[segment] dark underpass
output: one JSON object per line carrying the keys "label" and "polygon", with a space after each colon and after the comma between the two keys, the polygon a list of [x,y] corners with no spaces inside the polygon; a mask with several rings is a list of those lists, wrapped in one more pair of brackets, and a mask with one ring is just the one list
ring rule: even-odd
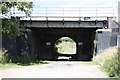
{"label": "dark underpass", "polygon": [[[97,28],[98,29],[106,28],[108,27],[108,23],[107,20],[91,20],[85,21],[87,20],[79,21],[53,21],[49,20],[47,16],[45,21],[37,20],[31,20],[33,21],[25,20],[21,20],[21,24],[25,26],[28,29],[30,29],[31,37],[31,50],[32,55],[35,59],[42,60],[74,60],[78,61],[87,60],[92,60],[94,49],[94,42]],[[67,54],[63,52],[64,53],[59,53],[56,49],[55,45],[58,40],[63,37],[67,37],[73,40],[74,41],[76,45],[75,46],[76,48],[74,52],[75,52],[74,54],[68,52],[71,51],[69,50],[67,51],[68,53]],[[63,46],[67,46],[67,43],[66,45]]]}
{"label": "dark underpass", "polygon": [[[37,57],[37,59],[48,60],[91,60],[93,56],[94,45],[95,33],[96,29],[95,28],[93,29],[83,29],[63,28],[56,29],[54,28],[43,29],[39,28],[35,28],[31,29],[32,31],[32,51],[33,55]],[[76,45],[76,53],[74,54],[60,54],[55,50],[55,46],[54,46],[56,42],[59,38],[61,38],[62,37],[69,37],[75,41]]]}
{"label": "dark underpass", "polygon": [[[92,60],[93,55],[94,51],[94,42],[97,28],[98,29],[107,28],[108,26],[108,21],[106,20],[100,20],[76,21],[57,21],[43,20],[45,21],[37,20],[20,20],[20,25],[22,25],[28,30],[24,31],[23,30],[23,35],[20,36],[12,39],[10,38],[6,39],[6,36],[3,36],[3,43],[7,43],[2,45],[12,54],[10,55],[17,55],[16,53],[20,54],[29,55],[38,60],[66,60],[85,61]],[[61,52],[58,51],[60,50],[58,49],[62,47],[60,46],[59,45],[57,49],[55,45],[58,44],[59,40],[60,39],[64,37],[67,37],[74,41],[75,45],[75,49],[74,51],[69,48],[66,49],[67,51],[61,49]],[[68,44],[65,43],[63,47],[67,47]],[[70,42],[69,45],[73,46]],[[73,53],[72,53],[68,51],[73,51]],[[9,46],[7,45],[8,43],[9,45]],[[108,17],[107,18],[108,20]]]}

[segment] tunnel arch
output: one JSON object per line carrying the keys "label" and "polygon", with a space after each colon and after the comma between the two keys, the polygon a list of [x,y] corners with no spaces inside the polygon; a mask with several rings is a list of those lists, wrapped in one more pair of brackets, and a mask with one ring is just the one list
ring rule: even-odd
{"label": "tunnel arch", "polygon": [[[58,37],[54,43],[54,52],[56,55],[56,59],[72,59],[72,60],[76,58],[75,57],[77,53],[77,42],[72,38],[68,36],[60,36],[59,39]],[[62,58],[60,58],[60,57],[61,57]]]}
{"label": "tunnel arch", "polygon": [[[57,29],[37,29],[33,31],[32,32],[32,55],[38,59],[39,60],[56,60],[58,57],[59,56],[54,49],[54,45],[57,40],[62,37],[68,37],[72,39],[76,42],[76,48],[77,46],[76,52],[76,53],[77,54],[73,55],[75,60],[81,60],[79,61],[86,60],[92,60],[93,54],[92,55],[93,51],[94,44],[93,43],[95,34],[95,30],[97,29],[66,29],[61,28]],[[66,54],[65,54],[66,56],[68,55]]]}

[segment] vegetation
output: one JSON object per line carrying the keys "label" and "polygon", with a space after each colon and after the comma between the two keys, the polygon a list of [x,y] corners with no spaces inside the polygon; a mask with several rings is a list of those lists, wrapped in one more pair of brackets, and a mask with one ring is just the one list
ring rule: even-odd
{"label": "vegetation", "polygon": [[117,53],[112,56],[114,57],[112,57],[108,59],[107,59],[102,67],[102,69],[106,72],[107,72],[110,77],[120,77],[120,69],[119,64],[120,58],[119,57],[120,53],[120,49],[119,48]]}
{"label": "vegetation", "polygon": [[[10,15],[12,15],[7,13],[11,13],[11,8],[16,8],[17,10],[25,12],[26,15],[29,16],[30,16],[31,10],[32,6],[33,8],[33,3],[31,2],[25,2],[27,1],[23,2],[16,0],[2,0],[0,4],[0,10],[2,10],[2,12],[0,12],[4,15],[8,15],[6,14]],[[13,12],[13,14],[14,14],[14,13]]]}
{"label": "vegetation", "polygon": [[106,51],[100,54],[93,59],[93,63],[97,64],[101,66],[101,70],[107,73],[109,77],[119,77],[120,75],[120,66],[119,68],[120,63],[119,65],[120,57],[119,59],[120,53],[120,49],[117,50],[116,48],[110,49],[112,48],[109,49]]}
{"label": "vegetation", "polygon": [[0,62],[0,70],[3,70],[13,68],[18,68],[22,66],[12,63],[2,64],[1,64]]}
{"label": "vegetation", "polygon": [[61,54],[76,54],[76,44],[71,38],[67,37],[63,37],[58,40],[57,41],[55,45],[55,47],[58,53]]}
{"label": "vegetation", "polygon": [[[33,8],[33,3],[31,2],[24,1],[24,2],[16,0],[2,0],[0,3],[0,11],[1,9],[0,15],[1,13],[3,17],[1,18],[0,22],[2,22],[2,29],[0,29],[0,31],[9,37],[15,37],[20,36],[21,33],[24,28],[21,26],[20,25],[18,21],[17,22],[17,18],[15,15],[13,18],[13,16],[15,13],[15,11],[10,10],[12,9],[23,12],[25,13],[27,17],[29,17],[31,13],[31,9]],[[3,66],[3,64],[11,64],[15,63],[21,65],[27,65],[32,64],[33,61],[31,57],[26,55],[8,55],[8,54],[7,50],[0,50],[0,65]],[[38,62],[37,60],[35,63]],[[14,21],[13,19],[14,17]]]}
{"label": "vegetation", "polygon": [[5,63],[5,55],[7,51],[5,49],[4,51],[0,50],[0,63]]}
{"label": "vegetation", "polygon": [[7,35],[7,36],[12,37],[20,36],[21,32],[20,33],[20,29],[22,29],[22,26],[21,26],[15,22],[8,19],[2,19],[2,32]]}
{"label": "vegetation", "polygon": [[[31,2],[24,1],[24,2],[20,0],[21,1],[15,0],[2,0],[0,3],[0,8],[1,12],[0,13],[2,16],[0,20],[1,23],[2,21],[2,30],[0,26],[0,31],[6,35],[11,38],[19,36],[23,33],[21,32],[26,30],[19,24],[18,17],[15,16],[15,12],[16,10],[19,11],[24,12],[26,15],[26,17],[30,17],[31,13],[31,9],[33,8],[33,3]],[[27,65],[42,64],[46,64],[47,62],[42,61],[38,61],[32,58],[31,56],[23,54],[17,54],[17,53],[13,55],[8,53],[10,51],[4,50],[0,50],[0,69],[2,68],[6,68],[14,66],[23,65]]]}
{"label": "vegetation", "polygon": [[49,63],[45,61],[41,61],[35,60],[31,57],[26,55],[11,55],[11,56],[7,54],[7,50],[0,50],[0,70],[3,69],[15,67],[25,66],[32,65],[43,64],[47,64]]}
{"label": "vegetation", "polygon": [[[33,3],[31,2],[21,2],[17,0],[13,1],[15,0],[2,0],[0,3],[0,11],[1,9],[0,15],[1,13],[3,17],[0,22],[2,22],[2,29],[1,29],[3,33],[7,34],[9,36],[15,37],[20,35],[21,34],[21,30],[20,32],[21,28],[24,28],[20,26],[18,22],[11,19],[11,15],[12,16],[12,18],[15,13],[15,11],[14,12],[10,9],[15,9],[15,10],[20,11],[25,13],[27,17],[30,17],[31,11],[31,10],[33,7]],[[15,15],[14,18],[15,19],[16,19]]]}

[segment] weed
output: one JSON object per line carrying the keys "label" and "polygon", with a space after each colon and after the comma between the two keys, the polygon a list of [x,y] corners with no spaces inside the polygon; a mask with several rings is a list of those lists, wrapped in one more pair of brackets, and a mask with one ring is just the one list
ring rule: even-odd
{"label": "weed", "polygon": [[113,55],[114,56],[110,58],[105,60],[105,61],[102,67],[103,70],[108,73],[109,77],[116,77],[120,76],[120,72],[119,61],[120,61],[119,58],[120,53],[120,49],[118,49],[118,52]]}

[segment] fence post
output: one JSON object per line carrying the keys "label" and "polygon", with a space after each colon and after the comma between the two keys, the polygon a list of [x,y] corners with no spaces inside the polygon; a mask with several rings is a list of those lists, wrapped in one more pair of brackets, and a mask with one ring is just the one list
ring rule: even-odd
{"label": "fence post", "polygon": [[46,6],[46,15],[47,17],[48,15],[48,11],[47,10],[48,10]]}
{"label": "fence post", "polygon": [[63,18],[64,16],[64,7],[63,9]]}
{"label": "fence post", "polygon": [[97,21],[97,17],[98,13],[97,15],[98,11],[97,13],[97,6],[96,9],[96,19]]}
{"label": "fence post", "polygon": [[120,0],[118,3],[118,22],[120,22]]}
{"label": "fence post", "polygon": [[[117,38],[117,45],[120,49],[120,26],[118,26],[119,28],[119,33],[117,34],[119,34]],[[120,0],[118,3],[118,23],[120,23]]]}
{"label": "fence post", "polygon": [[0,50],[2,47],[2,18],[0,21]]}
{"label": "fence post", "polygon": [[80,11],[81,9],[79,7],[79,18],[81,16]]}
{"label": "fence post", "polygon": [[117,38],[117,47],[120,48],[120,35],[118,35]]}

